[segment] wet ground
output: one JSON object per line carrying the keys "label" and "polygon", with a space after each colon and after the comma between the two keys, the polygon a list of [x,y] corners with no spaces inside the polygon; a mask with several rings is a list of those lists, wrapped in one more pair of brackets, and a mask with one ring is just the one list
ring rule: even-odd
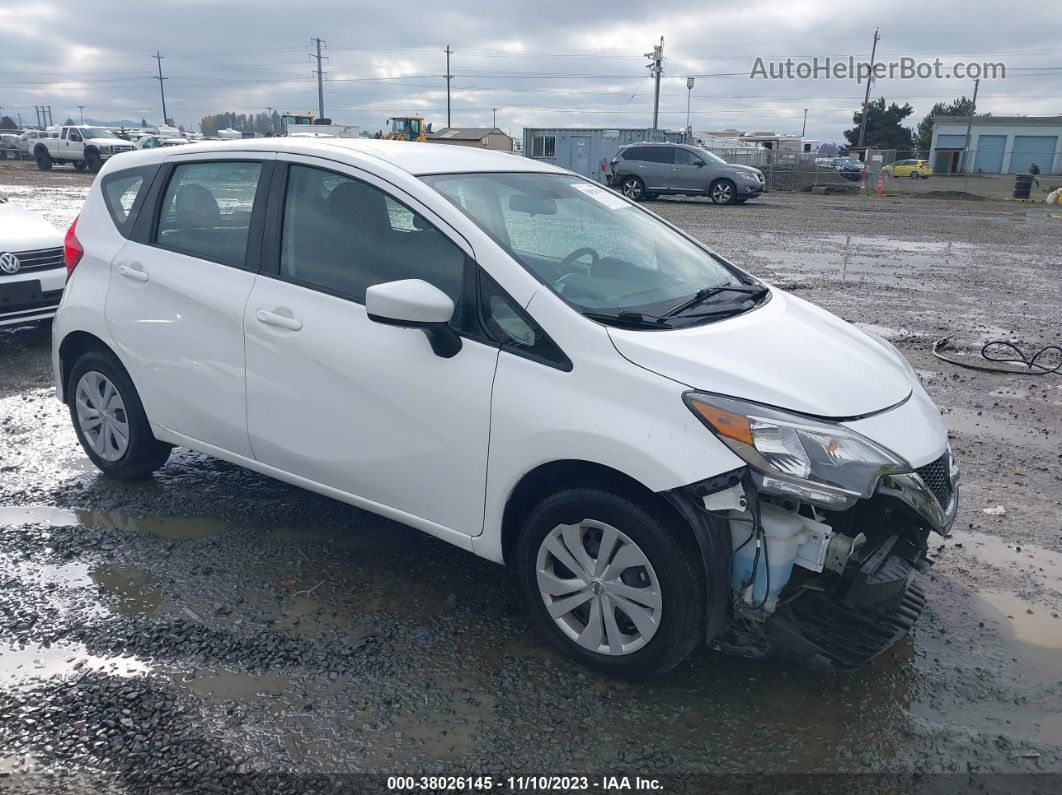
{"label": "wet ground", "polygon": [[[995,773],[997,788],[1014,791],[1051,790],[1051,782],[1022,775],[1062,772],[1062,376],[1022,377],[978,373],[942,363],[928,352],[933,339],[952,334],[960,355],[972,356],[987,339],[1008,338],[1029,350],[1059,339],[1062,310],[1062,220],[1046,208],[1006,204],[770,194],[761,201],[729,209],[677,198],[650,206],[754,272],[894,341],[913,363],[943,410],[962,468],[962,499],[955,535],[933,544],[934,570],[924,581],[930,605],[911,637],[857,674],[823,674],[785,660],[747,661],[704,651],[673,675],[634,685],[596,676],[554,655],[530,630],[508,571],[387,520],[187,451],[178,451],[154,479],[132,485],[97,475],[78,447],[64,407],[54,400],[48,367],[49,328],[0,329],[0,789],[189,791],[206,781],[223,791],[301,791],[328,784],[327,774],[447,772],[644,774],[844,772],[959,776]],[[64,225],[75,215],[89,179],[60,169],[46,175],[0,165],[0,190]]]}

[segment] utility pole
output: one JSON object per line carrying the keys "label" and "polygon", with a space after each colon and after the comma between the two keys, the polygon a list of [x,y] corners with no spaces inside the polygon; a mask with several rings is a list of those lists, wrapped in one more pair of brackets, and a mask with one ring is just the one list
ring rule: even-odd
{"label": "utility pole", "polygon": [[493,125],[496,129],[497,126],[496,117],[497,108],[492,108],[493,118]]}
{"label": "utility pole", "polygon": [[876,49],[876,45],[879,40],[878,28],[875,28],[870,65],[870,73],[867,77],[867,82],[864,101],[862,108],[862,115],[860,127],[857,147],[862,148],[864,144],[865,131],[869,98],[873,77]]}
{"label": "utility pole", "polygon": [[808,110],[806,107],[804,110],[804,114],[801,139],[805,137],[806,131],[806,122]]}
{"label": "utility pole", "polygon": [[80,114],[80,120],[82,125],[84,125],[84,115],[83,111],[85,106],[81,105],[76,106],[79,108]]}
{"label": "utility pole", "polygon": [[317,68],[315,73],[317,77],[318,87],[319,112],[318,119],[324,119],[325,115],[323,95],[323,80],[324,74],[322,70],[322,41],[319,37],[311,39],[316,45],[316,56]]}
{"label": "utility pole", "polygon": [[655,140],[658,127],[660,87],[660,80],[662,72],[663,52],[664,38],[661,36],[659,45],[654,46],[652,53],[645,53],[645,57],[650,59],[651,63],[647,67],[655,80],[653,122],[652,127],[653,137]]}
{"label": "utility pole", "polygon": [[446,73],[445,77],[447,86],[447,127],[451,127],[451,81],[453,77],[450,71],[450,56],[453,52],[448,44],[445,51],[446,55]]}
{"label": "utility pole", "polygon": [[973,95],[971,113],[968,122],[965,137],[962,160],[963,162],[963,173],[969,173],[970,165],[968,162],[969,149],[971,140],[971,130],[974,117],[976,110],[976,103],[980,79],[976,79]]}
{"label": "utility pole", "polygon": [[168,78],[164,77],[162,73],[161,64],[162,57],[157,50],[156,56],[152,56],[157,60],[158,66],[158,76],[154,78],[159,81],[163,115],[163,125],[165,126],[169,124],[166,108],[163,81]]}
{"label": "utility pole", "polygon": [[695,77],[688,77],[687,80],[688,98],[687,105],[686,133],[686,144],[691,142],[692,133],[690,119],[690,105],[692,92],[695,82]]}

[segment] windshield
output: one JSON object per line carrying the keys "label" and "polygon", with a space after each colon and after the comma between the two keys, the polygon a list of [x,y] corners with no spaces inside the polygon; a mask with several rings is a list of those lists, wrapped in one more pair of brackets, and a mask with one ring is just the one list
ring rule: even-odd
{"label": "windshield", "polygon": [[710,253],[609,189],[569,174],[517,173],[476,173],[427,176],[423,179],[468,216],[538,278],[578,310],[596,315],[636,313],[656,318],[699,292],[742,281]]}
{"label": "windshield", "polygon": [[115,136],[108,129],[88,128],[77,128],[77,130],[85,139],[94,138],[111,138]]}

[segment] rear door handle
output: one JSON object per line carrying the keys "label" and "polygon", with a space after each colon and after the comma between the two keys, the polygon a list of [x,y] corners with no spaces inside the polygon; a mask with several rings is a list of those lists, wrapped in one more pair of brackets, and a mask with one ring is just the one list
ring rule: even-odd
{"label": "rear door handle", "polygon": [[149,281],[149,275],[142,270],[123,264],[118,267],[118,272],[120,276],[144,283]]}
{"label": "rear door handle", "polygon": [[258,309],[255,314],[257,320],[262,324],[281,328],[292,331],[300,331],[303,327],[302,322],[295,318],[273,312],[263,309]]}

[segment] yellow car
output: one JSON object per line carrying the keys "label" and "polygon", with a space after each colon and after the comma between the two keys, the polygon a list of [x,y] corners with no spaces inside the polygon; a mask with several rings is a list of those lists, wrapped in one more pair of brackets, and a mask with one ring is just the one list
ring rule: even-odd
{"label": "yellow car", "polygon": [[932,169],[925,160],[906,159],[897,161],[884,167],[883,171],[891,176],[900,177],[906,177],[928,179],[933,173]]}

